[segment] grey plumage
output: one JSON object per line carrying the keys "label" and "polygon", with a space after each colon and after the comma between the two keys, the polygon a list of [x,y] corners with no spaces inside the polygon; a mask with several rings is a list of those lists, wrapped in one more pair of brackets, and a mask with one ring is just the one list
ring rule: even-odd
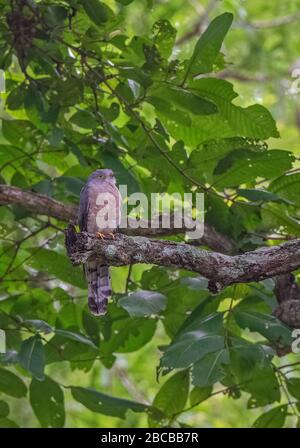
{"label": "grey plumage", "polygon": [[[78,219],[80,230],[91,233],[95,233],[99,232],[103,234],[107,234],[115,231],[120,222],[121,216],[121,196],[115,184],[116,182],[113,172],[107,169],[102,170],[97,170],[91,174],[81,192]],[[102,315],[106,313],[108,299],[111,295],[111,284],[109,270],[107,265],[95,260],[89,260],[84,266],[84,270],[88,285],[88,305],[92,313],[96,315]],[[116,219],[112,222],[108,222],[108,226],[100,229],[96,222],[97,213],[101,210],[102,206],[97,203],[97,198],[99,194],[108,194],[115,200],[108,204],[109,207],[116,207],[115,213]]]}

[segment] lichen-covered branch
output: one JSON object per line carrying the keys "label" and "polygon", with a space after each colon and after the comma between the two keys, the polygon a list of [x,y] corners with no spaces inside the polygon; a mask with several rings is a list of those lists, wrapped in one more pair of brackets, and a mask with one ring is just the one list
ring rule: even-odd
{"label": "lichen-covered branch", "polygon": [[296,328],[300,328],[300,287],[297,283],[294,275],[289,273],[277,276],[275,280],[275,287],[274,291],[278,301],[278,305],[272,313],[283,322],[292,327]]}
{"label": "lichen-covered branch", "polygon": [[0,205],[15,204],[21,206],[25,209],[35,214],[44,215],[68,222],[71,221],[76,221],[77,209],[75,206],[64,204],[45,195],[11,186],[0,184]]}
{"label": "lichen-covered branch", "polygon": [[66,232],[66,245],[69,256],[73,264],[85,263],[88,258],[96,258],[106,262],[110,265],[119,266],[140,263],[146,263],[169,267],[185,269],[198,273],[209,279],[209,288],[212,292],[216,292],[231,284],[237,283],[258,281],[278,275],[293,271],[300,267],[300,239],[289,241],[281,245],[263,248],[239,255],[231,256],[199,249],[191,245],[169,241],[149,239],[144,237],[132,237],[116,234],[114,239],[110,238],[102,240],[86,233],[76,233],[73,226],[69,226]]}
{"label": "lichen-covered branch", "polygon": [[[77,206],[62,203],[45,195],[11,186],[0,184],[0,205],[16,204],[37,215],[45,215],[66,222],[71,222],[76,224],[77,220]],[[204,236],[197,242],[210,248],[210,249],[224,253],[231,253],[235,252],[235,244],[227,237],[218,233],[212,226],[204,224]],[[128,226],[128,228],[120,229],[120,232],[132,236],[160,237],[174,235],[186,232],[188,230],[192,230],[191,226],[187,226],[184,222],[181,228],[174,228],[174,220],[170,219],[170,224],[169,228],[152,228],[149,226],[134,228]]]}

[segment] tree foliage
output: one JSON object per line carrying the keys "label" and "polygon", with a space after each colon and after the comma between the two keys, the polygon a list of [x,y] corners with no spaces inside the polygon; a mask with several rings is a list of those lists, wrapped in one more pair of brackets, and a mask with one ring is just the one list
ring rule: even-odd
{"label": "tree foliage", "polygon": [[[43,194],[68,204],[78,204],[80,191],[88,175],[97,167],[113,168],[120,184],[128,184],[128,192],[174,192],[205,191],[205,221],[234,244],[238,254],[300,235],[297,159],[293,151],[276,142],[279,132],[272,114],[261,104],[245,104],[233,85],[222,76],[233,56],[225,47],[234,16],[229,12],[219,13],[196,40],[193,48],[178,52],[177,30],[165,14],[153,13],[152,29],[136,34],[130,22],[130,11],[136,11],[135,1],[64,0],[0,0],[3,19],[0,23],[0,67],[6,75],[6,92],[1,94],[0,183]],[[0,426],[16,426],[19,422],[10,420],[10,406],[25,396],[37,419],[28,423],[45,427],[63,427],[66,421],[65,402],[75,402],[88,412],[125,419],[130,425],[140,424],[139,415],[146,416],[150,426],[183,426],[188,414],[219,394],[226,394],[229,400],[242,400],[242,406],[259,409],[254,427],[284,426],[289,416],[298,416],[300,412],[299,377],[282,366],[297,361],[297,355],[279,358],[292,343],[292,329],[271,314],[277,305],[273,279],[228,287],[213,296],[208,290],[205,279],[184,271],[142,266],[113,269],[113,297],[106,317],[96,318],[88,313],[86,302],[86,286],[81,269],[71,266],[64,249],[64,222],[29,212],[26,207],[3,205],[1,209],[0,328],[5,345],[0,356]],[[98,377],[109,369],[124,379],[122,360],[133,364],[135,351],[142,364],[137,369],[150,365],[153,384],[150,391],[130,387],[106,391],[105,380]],[[155,383],[155,365],[160,382]],[[170,238],[182,242],[183,235]]]}

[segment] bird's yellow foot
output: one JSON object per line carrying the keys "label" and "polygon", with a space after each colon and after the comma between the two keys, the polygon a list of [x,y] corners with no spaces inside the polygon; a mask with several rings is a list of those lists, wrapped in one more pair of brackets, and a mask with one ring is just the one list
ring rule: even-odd
{"label": "bird's yellow foot", "polygon": [[96,237],[100,239],[104,239],[110,237],[114,239],[115,239],[115,234],[112,232],[107,233],[107,234],[99,232],[98,232],[94,235],[96,235]]}

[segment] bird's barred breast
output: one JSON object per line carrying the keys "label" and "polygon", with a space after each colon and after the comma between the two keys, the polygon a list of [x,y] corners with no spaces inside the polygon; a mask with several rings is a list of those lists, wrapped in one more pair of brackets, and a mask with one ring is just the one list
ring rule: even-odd
{"label": "bird's barred breast", "polygon": [[100,232],[104,234],[114,232],[119,225],[121,218],[121,200],[119,191],[116,186],[105,182],[97,182],[89,188],[89,211],[87,225],[87,231],[90,233]]}

